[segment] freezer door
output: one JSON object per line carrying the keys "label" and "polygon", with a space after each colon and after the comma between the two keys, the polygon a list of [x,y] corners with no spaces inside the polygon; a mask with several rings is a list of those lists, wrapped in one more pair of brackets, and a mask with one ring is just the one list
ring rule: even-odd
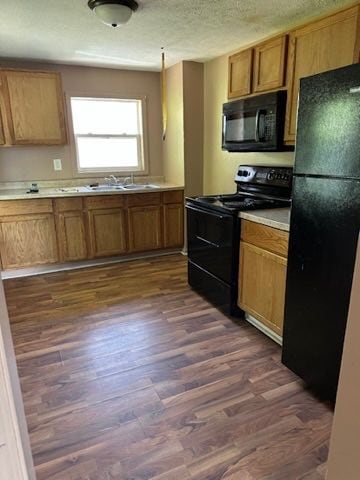
{"label": "freezer door", "polygon": [[360,209],[360,181],[300,177],[295,179],[290,235],[286,293],[283,345],[283,363],[300,376],[321,395],[327,398],[335,398],[343,345],[359,229]]}
{"label": "freezer door", "polygon": [[349,177],[360,178],[360,63],[307,78],[301,80],[298,116],[295,168],[295,174]]}

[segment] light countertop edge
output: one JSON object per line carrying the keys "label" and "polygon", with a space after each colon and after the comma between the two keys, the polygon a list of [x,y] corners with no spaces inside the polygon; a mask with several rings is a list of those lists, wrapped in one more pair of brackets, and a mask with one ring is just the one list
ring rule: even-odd
{"label": "light countertop edge", "polygon": [[184,190],[184,186],[169,184],[158,184],[157,188],[150,189],[148,188],[144,189],[128,190],[102,191],[85,191],[75,192],[77,191],[66,192],[56,191],[56,188],[40,188],[39,193],[26,193],[26,189],[8,189],[0,190],[0,200],[14,200],[50,198],[54,198],[92,196],[117,195],[143,193],[152,193],[176,190]]}
{"label": "light countertop edge", "polygon": [[252,211],[248,211],[240,212],[239,215],[240,218],[281,230],[286,231],[290,231],[290,208],[279,208],[277,209],[271,209]]}

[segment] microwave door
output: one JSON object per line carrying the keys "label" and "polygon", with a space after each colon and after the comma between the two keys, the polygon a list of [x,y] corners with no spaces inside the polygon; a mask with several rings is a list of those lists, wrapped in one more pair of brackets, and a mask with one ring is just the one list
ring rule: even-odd
{"label": "microwave door", "polygon": [[229,114],[225,114],[223,118],[224,123],[223,128],[223,145],[255,143],[256,142],[257,128],[257,111],[253,111],[240,112]]}

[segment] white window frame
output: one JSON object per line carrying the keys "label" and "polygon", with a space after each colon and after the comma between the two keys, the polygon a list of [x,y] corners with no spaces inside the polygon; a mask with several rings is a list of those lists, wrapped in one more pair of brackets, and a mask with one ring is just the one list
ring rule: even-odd
{"label": "white window frame", "polygon": [[[147,136],[147,108],[147,96],[125,95],[88,95],[72,93],[68,95],[68,102],[70,114],[70,124],[73,141],[74,150],[76,162],[76,173],[80,175],[91,176],[102,174],[115,173],[121,174],[131,173],[148,175],[148,159]],[[136,135],[122,134],[76,134],[74,130],[73,119],[71,104],[71,99],[83,99],[105,101],[129,101],[131,100],[139,102],[138,117],[138,126],[141,133]],[[139,163],[138,167],[125,167],[121,168],[107,167],[85,168],[80,166],[79,159],[78,145],[77,138],[136,138],[137,142]]]}

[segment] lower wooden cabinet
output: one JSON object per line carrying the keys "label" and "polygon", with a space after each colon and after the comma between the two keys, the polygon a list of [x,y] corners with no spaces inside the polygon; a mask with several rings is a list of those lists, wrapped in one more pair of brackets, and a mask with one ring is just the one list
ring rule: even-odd
{"label": "lower wooden cabinet", "polygon": [[64,212],[57,215],[57,227],[60,261],[73,261],[86,259],[88,256],[88,250],[87,246],[85,224],[84,219],[84,215],[82,211],[72,211],[68,212]]}
{"label": "lower wooden cabinet", "polygon": [[240,251],[239,298],[239,304],[242,309],[252,315],[277,334],[282,336],[284,311],[287,259],[280,256],[241,241]]}
{"label": "lower wooden cabinet", "polygon": [[54,215],[46,213],[44,214],[33,214],[2,217],[0,221],[0,242],[2,264],[3,268],[8,269],[43,264],[54,263],[58,261],[58,254]]}
{"label": "lower wooden cabinet", "polygon": [[162,233],[161,210],[161,206],[146,206],[141,207],[132,207],[128,209],[129,229],[129,244],[131,252],[154,250],[158,249],[162,247]]}
{"label": "lower wooden cabinet", "polygon": [[182,247],[184,243],[184,208],[183,204],[169,204],[164,206],[164,247],[169,248]]}
{"label": "lower wooden cabinet", "polygon": [[89,227],[90,233],[91,255],[93,257],[102,257],[123,254],[127,252],[126,230],[125,213],[122,208],[108,208],[89,211]]}
{"label": "lower wooden cabinet", "polygon": [[238,306],[278,335],[282,336],[284,313],[288,244],[289,236],[288,232],[242,219],[241,228]]}
{"label": "lower wooden cabinet", "polygon": [[0,251],[3,270],[59,262],[79,261],[84,259],[123,255],[131,253],[156,251],[162,248],[174,248],[183,246],[183,217],[184,213],[183,191],[175,191],[112,195],[102,195],[39,199],[11,200],[0,201]]}

